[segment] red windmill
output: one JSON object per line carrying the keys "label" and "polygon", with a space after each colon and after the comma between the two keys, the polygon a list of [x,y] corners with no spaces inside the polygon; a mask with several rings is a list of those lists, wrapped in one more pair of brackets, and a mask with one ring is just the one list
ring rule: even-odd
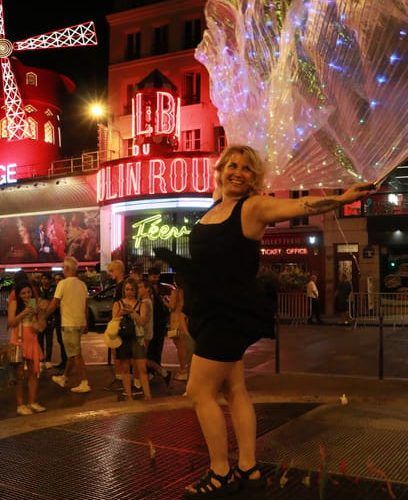
{"label": "red windmill", "polygon": [[[0,137],[3,143],[4,139],[8,144],[1,153],[0,164],[6,164],[12,162],[22,164],[20,160],[24,157],[23,163],[27,167],[27,154],[20,154],[25,139],[31,142],[29,146],[31,158],[36,154],[36,162],[40,158],[44,159],[58,156],[54,147],[52,154],[48,151],[45,155],[33,150],[33,140],[39,139],[36,134],[35,126],[37,122],[31,118],[27,119],[27,112],[37,111],[39,106],[26,105],[34,100],[37,104],[49,100],[58,110],[57,83],[61,86],[61,80],[66,89],[72,91],[75,85],[67,78],[52,71],[26,67],[14,57],[9,58],[13,53],[30,50],[97,45],[97,40],[94,23],[92,21],[31,37],[15,42],[9,41],[6,37],[3,10],[3,1],[0,0],[0,57],[3,94],[3,108],[0,119]],[[36,83],[30,89],[26,84],[30,75],[34,77]],[[42,79],[42,89],[36,80],[38,72]],[[37,168],[31,168],[31,172],[36,176],[40,173]],[[40,111],[52,114],[49,110],[44,108]],[[18,146],[17,141],[22,141],[20,149]],[[21,177],[26,175],[16,175]]]}

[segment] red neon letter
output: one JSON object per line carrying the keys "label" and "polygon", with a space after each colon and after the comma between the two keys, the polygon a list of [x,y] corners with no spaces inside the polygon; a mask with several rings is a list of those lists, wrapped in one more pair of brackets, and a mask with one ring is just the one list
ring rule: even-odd
{"label": "red neon letter", "polygon": [[175,112],[176,106],[174,97],[170,93],[166,92],[162,92],[158,91],[157,94],[156,123],[155,131],[158,135],[163,134],[172,134],[176,132],[176,121]]}
{"label": "red neon letter", "polygon": [[[164,177],[166,166],[163,160],[159,159],[154,159],[149,161],[149,194],[155,194],[159,192],[165,194],[167,193],[167,189],[166,184]],[[158,188],[155,187],[158,182]]]}
{"label": "red neon letter", "polygon": [[[181,192],[185,190],[187,185],[187,165],[186,161],[182,158],[175,158],[172,162],[170,166],[170,186],[172,191],[177,192]],[[176,187],[178,183],[181,187]],[[180,165],[178,169],[178,165]]]}

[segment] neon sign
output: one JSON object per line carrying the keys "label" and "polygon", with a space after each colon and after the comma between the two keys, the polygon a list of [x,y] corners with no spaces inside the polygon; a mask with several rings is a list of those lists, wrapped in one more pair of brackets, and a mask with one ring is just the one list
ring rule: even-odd
{"label": "neon sign", "polygon": [[156,158],[131,161],[119,161],[108,164],[100,169],[97,174],[97,202],[101,203],[136,196],[148,196],[175,193],[210,193],[213,189],[213,177],[210,158],[205,156],[199,157],[177,157],[168,158]]}
{"label": "neon sign", "polygon": [[162,215],[158,214],[132,224],[132,228],[136,230],[132,237],[134,241],[134,247],[139,248],[143,239],[147,239],[151,241],[155,241],[159,239],[163,240],[167,240],[171,238],[179,238],[186,235],[189,235],[191,231],[185,226],[179,228],[165,224],[161,225],[162,219]]}
{"label": "neon sign", "polygon": [[[164,150],[171,151],[177,148],[180,138],[180,108],[181,102],[179,98],[171,93],[154,89],[145,89],[136,94],[132,100],[132,135],[134,139],[133,150],[133,154],[137,156],[142,153],[144,155],[149,154],[153,146],[156,150],[159,146]],[[148,146],[142,148],[139,146]]]}
{"label": "neon sign", "polygon": [[270,256],[291,255],[307,255],[309,252],[307,247],[293,247],[291,248],[261,248],[261,254],[264,255]]}
{"label": "neon sign", "polygon": [[0,185],[6,184],[15,183],[17,182],[16,175],[16,167],[17,167],[16,163],[12,163],[10,164],[4,165],[0,165]]}

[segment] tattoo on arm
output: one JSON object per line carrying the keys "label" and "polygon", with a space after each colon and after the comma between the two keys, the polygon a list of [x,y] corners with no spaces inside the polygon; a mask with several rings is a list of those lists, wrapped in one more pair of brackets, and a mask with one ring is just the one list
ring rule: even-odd
{"label": "tattoo on arm", "polygon": [[343,205],[339,201],[332,199],[321,199],[314,201],[305,201],[304,206],[306,213],[311,214],[317,214],[327,212],[335,209]]}

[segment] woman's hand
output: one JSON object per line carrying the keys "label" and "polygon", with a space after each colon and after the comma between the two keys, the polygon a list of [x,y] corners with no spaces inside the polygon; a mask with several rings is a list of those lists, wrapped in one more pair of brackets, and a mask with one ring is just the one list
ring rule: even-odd
{"label": "woman's hand", "polygon": [[374,183],[370,183],[364,182],[366,183],[355,183],[341,195],[342,200],[347,204],[361,199],[367,196],[371,193],[376,190]]}
{"label": "woman's hand", "polygon": [[28,316],[33,316],[35,314],[35,310],[30,306],[26,306],[21,313],[20,312],[22,318],[24,318]]}

